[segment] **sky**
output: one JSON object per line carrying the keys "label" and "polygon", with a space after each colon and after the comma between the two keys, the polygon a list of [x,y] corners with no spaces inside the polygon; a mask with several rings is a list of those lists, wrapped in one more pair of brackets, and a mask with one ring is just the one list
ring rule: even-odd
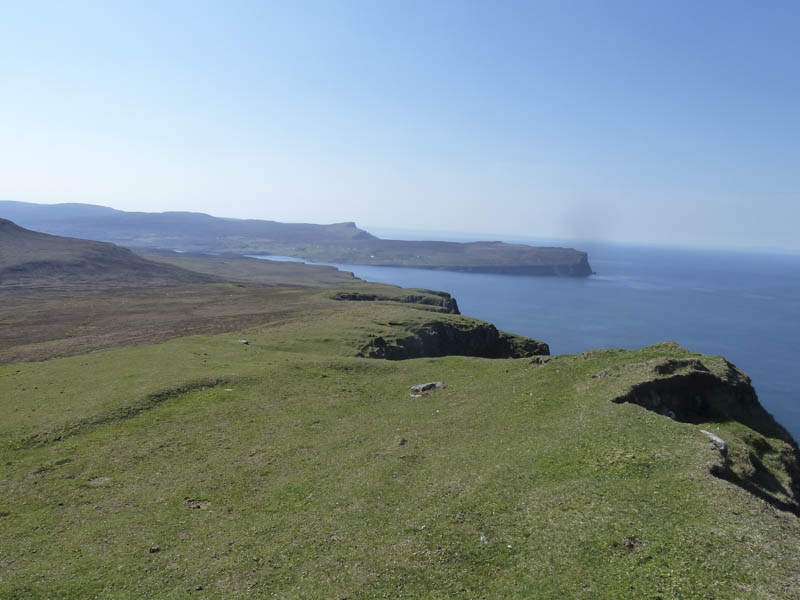
{"label": "sky", "polygon": [[0,199],[43,203],[84,202],[140,211],[191,210],[219,216],[322,223],[354,221],[363,226],[684,245],[800,248],[800,20],[800,2],[667,0],[519,2],[423,1],[250,2],[240,1],[37,2],[0,0]]}

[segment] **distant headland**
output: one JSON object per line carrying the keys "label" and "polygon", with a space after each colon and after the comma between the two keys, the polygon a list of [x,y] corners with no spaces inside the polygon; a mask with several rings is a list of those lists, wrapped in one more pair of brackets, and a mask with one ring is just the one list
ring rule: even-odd
{"label": "distant headland", "polygon": [[500,242],[477,242],[413,241],[381,239],[349,222],[325,225],[214,217],[203,213],[185,212],[164,212],[160,213],[128,212],[91,204],[60,204],[48,205],[0,200],[0,216],[27,228],[51,234],[102,241],[135,248],[158,248],[192,252],[245,255],[258,254],[292,256],[312,261],[375,266],[407,267],[465,272],[544,276],[584,277],[592,274],[587,253],[570,248],[542,247]]}

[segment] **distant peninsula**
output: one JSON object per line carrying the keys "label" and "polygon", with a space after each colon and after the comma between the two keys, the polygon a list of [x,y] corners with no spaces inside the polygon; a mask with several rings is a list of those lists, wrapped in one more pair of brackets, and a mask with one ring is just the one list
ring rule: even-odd
{"label": "distant peninsula", "polygon": [[259,254],[289,256],[319,262],[395,267],[407,267],[465,272],[549,276],[584,277],[592,274],[587,253],[570,248],[540,247],[500,242],[473,242],[413,241],[381,239],[349,222],[326,225],[223,218],[192,212],[164,212],[160,213],[128,212],[96,205],[71,203],[48,205],[0,200],[0,216],[32,230],[58,235],[108,242],[132,248],[157,248],[199,253],[249,255]]}

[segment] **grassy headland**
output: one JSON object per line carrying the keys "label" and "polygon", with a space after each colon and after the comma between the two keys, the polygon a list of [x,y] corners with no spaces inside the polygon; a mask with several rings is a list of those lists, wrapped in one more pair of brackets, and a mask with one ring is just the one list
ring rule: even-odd
{"label": "grassy headland", "polygon": [[[294,598],[792,598],[800,584],[800,476],[796,444],[760,407],[746,377],[722,358],[698,355],[668,342],[635,351],[603,350],[552,358],[533,340],[512,339],[523,359],[436,355],[445,346],[424,341],[428,336],[468,340],[462,347],[490,355],[488,342],[504,337],[481,322],[454,313],[441,294],[366,283],[306,265],[235,262],[235,281],[103,290],[51,289],[40,294],[0,288],[4,306],[15,305],[19,321],[3,312],[0,376],[0,598],[282,597]],[[57,308],[59,302],[97,330],[65,353]],[[388,360],[362,357],[380,336],[384,348],[416,349],[419,358]],[[31,318],[59,334],[37,337],[33,362],[20,359]],[[224,275],[223,259],[188,257],[184,265],[207,275]],[[445,387],[411,398],[410,385],[443,380]],[[158,320],[152,335],[135,338],[149,318]]]}

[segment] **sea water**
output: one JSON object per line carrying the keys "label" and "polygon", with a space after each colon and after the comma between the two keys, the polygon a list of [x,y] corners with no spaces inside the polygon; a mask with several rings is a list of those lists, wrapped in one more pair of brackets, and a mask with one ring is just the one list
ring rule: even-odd
{"label": "sea water", "polygon": [[[463,273],[406,268],[333,264],[363,279],[409,287],[418,287],[447,291],[455,297],[463,314],[494,323],[500,329],[548,342],[553,354],[578,353],[595,348],[638,348],[668,339],[697,352],[722,355],[750,375],[763,405],[798,439],[800,433],[800,255],[753,252],[647,247],[586,242],[569,244],[589,253],[589,261],[596,274],[586,278],[538,277]],[[512,240],[540,244],[541,240]]]}

